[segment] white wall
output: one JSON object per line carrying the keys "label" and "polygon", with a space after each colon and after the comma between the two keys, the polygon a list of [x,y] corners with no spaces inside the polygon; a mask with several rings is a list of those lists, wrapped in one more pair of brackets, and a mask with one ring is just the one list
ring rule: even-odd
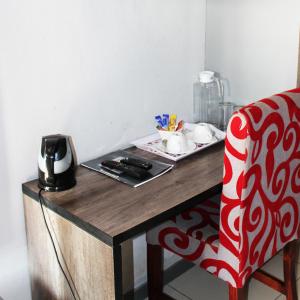
{"label": "white wall", "polygon": [[296,83],[298,44],[300,21],[300,0],[228,0],[224,1],[216,0],[208,0],[207,5],[206,50],[206,68],[216,70],[230,82],[231,94],[228,99],[238,103],[245,104],[276,93],[295,87]]}
{"label": "white wall", "polygon": [[[0,2],[0,171],[1,208],[0,213],[0,295],[6,300],[29,299],[29,285],[27,269],[24,224],[21,194],[21,183],[37,176],[37,152],[41,135],[53,133],[65,133],[73,137],[80,162],[86,160],[126,144],[131,140],[152,132],[154,127],[153,115],[164,112],[177,112],[184,120],[192,117],[192,77],[204,67],[205,0],[60,0],[47,1],[41,0],[10,0]],[[139,266],[144,259],[144,250],[137,242],[135,261]],[[144,277],[144,267],[136,270],[137,277]]]}

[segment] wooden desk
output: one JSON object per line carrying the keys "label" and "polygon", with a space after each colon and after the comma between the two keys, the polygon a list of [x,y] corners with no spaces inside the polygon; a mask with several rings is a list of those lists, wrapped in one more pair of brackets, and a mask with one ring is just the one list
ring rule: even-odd
{"label": "wooden desk", "polygon": [[[65,265],[69,270],[81,299],[122,299],[122,293],[122,243],[166,220],[173,215],[193,206],[203,199],[220,190],[222,181],[224,144],[220,143],[204,151],[178,162],[171,172],[138,188],[132,188],[105,176],[82,167],[78,167],[77,174],[77,185],[72,189],[62,192],[55,193],[43,192],[43,198],[47,205],[47,216],[60,249],[64,256]],[[68,288],[57,266],[51,245],[44,226],[40,208],[38,204],[38,193],[37,180],[23,184],[24,202],[32,291],[33,299],[41,299],[46,294],[53,299],[71,299]],[[134,148],[130,151],[147,158],[165,160],[152,154]]]}

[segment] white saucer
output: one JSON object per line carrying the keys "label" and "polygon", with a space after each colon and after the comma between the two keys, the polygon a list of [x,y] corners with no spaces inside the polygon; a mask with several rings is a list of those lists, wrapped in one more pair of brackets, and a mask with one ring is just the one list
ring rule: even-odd
{"label": "white saucer", "polygon": [[166,146],[161,142],[161,143],[157,145],[158,150],[160,151],[174,155],[181,155],[186,153],[191,152],[195,150],[197,146],[193,141],[189,140],[187,140],[187,149],[184,150],[184,151],[177,153],[173,153],[169,152],[166,150]]}
{"label": "white saucer", "polygon": [[193,132],[191,131],[189,132],[188,132],[185,134],[188,140],[188,141],[192,141],[193,143],[200,144],[208,144],[213,143],[218,141],[218,140],[215,135],[212,138],[209,142],[205,143],[199,143],[195,142],[193,136]]}

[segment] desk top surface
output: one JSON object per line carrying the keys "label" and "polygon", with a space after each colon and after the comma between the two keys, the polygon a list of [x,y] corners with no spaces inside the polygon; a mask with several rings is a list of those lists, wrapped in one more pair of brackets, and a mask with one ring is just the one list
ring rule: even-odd
{"label": "desk top surface", "polygon": [[[42,195],[48,207],[106,243],[110,245],[116,245],[164,221],[173,215],[194,205],[201,200],[220,189],[222,180],[224,144],[223,142],[195,154],[176,163],[175,168],[170,172],[137,188],[133,188],[112,179],[106,176],[79,166],[76,172],[77,185],[69,190],[61,192],[43,192]],[[23,184],[23,192],[38,201],[38,194],[37,179]],[[166,160],[153,154],[134,148],[132,152],[143,157],[165,161]]]}

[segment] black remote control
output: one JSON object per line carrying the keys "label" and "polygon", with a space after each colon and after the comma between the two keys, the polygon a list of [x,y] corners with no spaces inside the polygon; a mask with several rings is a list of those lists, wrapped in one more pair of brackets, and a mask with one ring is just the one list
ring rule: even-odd
{"label": "black remote control", "polygon": [[126,164],[126,165],[130,165],[141,168],[147,170],[151,169],[152,168],[152,164],[149,162],[134,158],[128,157],[123,159],[119,162]]}
{"label": "black remote control", "polygon": [[100,163],[105,167],[112,169],[118,170],[124,172],[124,174],[137,179],[142,180],[148,177],[151,174],[144,170],[144,169],[133,166],[127,165],[123,163],[115,161],[109,160],[107,160]]}

